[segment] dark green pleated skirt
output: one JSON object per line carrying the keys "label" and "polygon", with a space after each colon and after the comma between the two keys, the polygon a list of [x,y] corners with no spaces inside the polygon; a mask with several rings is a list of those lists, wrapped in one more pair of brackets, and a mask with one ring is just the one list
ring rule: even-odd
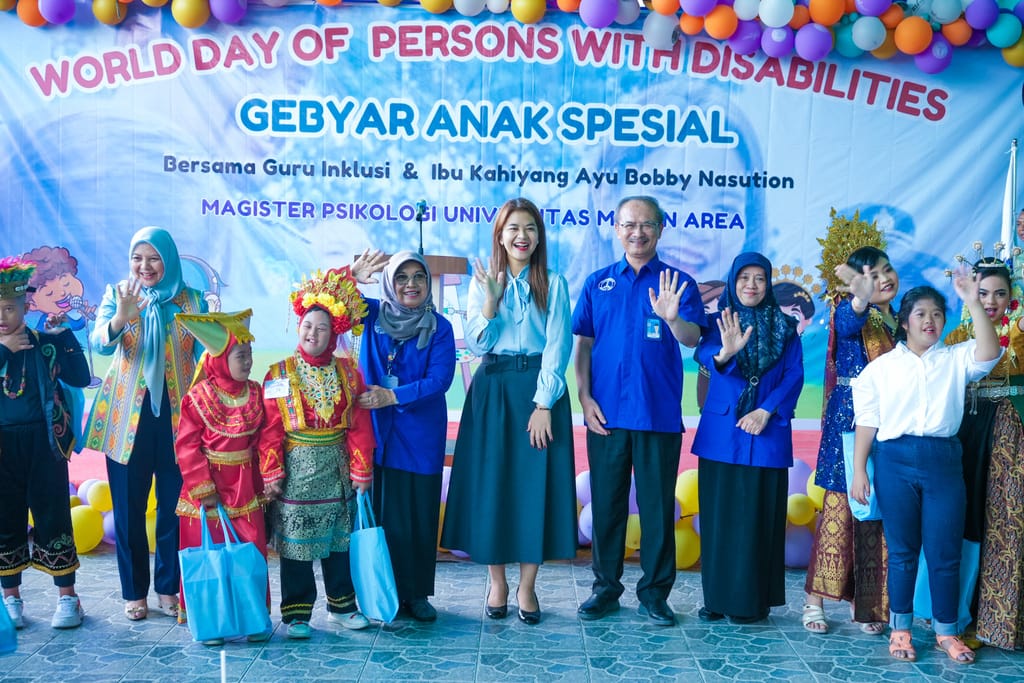
{"label": "dark green pleated skirt", "polygon": [[574,458],[570,403],[564,394],[551,409],[553,440],[544,451],[531,447],[527,425],[532,412],[539,367],[520,370],[482,365],[474,376],[463,411],[455,449],[441,543],[443,547],[468,553],[473,561],[481,564],[532,563],[575,557],[577,542]]}

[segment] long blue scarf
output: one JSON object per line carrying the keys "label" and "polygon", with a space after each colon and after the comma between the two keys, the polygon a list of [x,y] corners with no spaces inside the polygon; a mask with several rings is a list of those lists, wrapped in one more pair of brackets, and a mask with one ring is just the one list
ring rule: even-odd
{"label": "long blue scarf", "polygon": [[172,301],[185,287],[179,255],[175,242],[165,229],[154,227],[145,227],[136,232],[131,241],[129,252],[129,260],[139,244],[146,243],[153,247],[161,257],[164,267],[164,277],[153,287],[143,287],[140,294],[148,302],[141,314],[143,332],[142,336],[143,374],[150,393],[150,404],[154,416],[159,416],[165,380],[166,361],[165,352],[166,338],[169,332],[168,326],[173,322],[175,314],[182,309]]}

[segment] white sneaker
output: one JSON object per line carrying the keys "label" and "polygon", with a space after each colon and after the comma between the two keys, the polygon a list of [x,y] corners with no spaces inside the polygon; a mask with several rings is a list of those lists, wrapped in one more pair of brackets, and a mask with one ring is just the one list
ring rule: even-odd
{"label": "white sneaker", "polygon": [[7,611],[16,629],[22,629],[24,625],[23,613],[24,609],[22,599],[12,596],[6,596],[4,601]]}
{"label": "white sneaker", "polygon": [[56,629],[66,629],[75,628],[81,625],[85,614],[80,602],[78,596],[65,596],[59,598],[57,608],[51,621],[51,626]]}
{"label": "white sneaker", "polygon": [[347,629],[352,630],[361,630],[371,626],[368,618],[358,611],[343,613],[328,612],[328,621],[338,624]]}

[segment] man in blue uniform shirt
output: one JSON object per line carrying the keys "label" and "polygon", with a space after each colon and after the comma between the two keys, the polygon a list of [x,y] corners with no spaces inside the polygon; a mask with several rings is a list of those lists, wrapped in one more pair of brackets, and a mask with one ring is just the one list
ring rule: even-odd
{"label": "man in blue uniform shirt", "polygon": [[591,480],[593,519],[593,595],[578,608],[580,619],[596,620],[617,609],[624,588],[621,582],[631,469],[635,478],[643,542],[639,553],[643,575],[637,585],[640,613],[659,625],[674,625],[676,617],[666,601],[675,580],[674,488],[679,462],[683,429],[681,406],[683,374],[679,343],[694,348],[705,320],[698,287],[689,275],[668,267],[657,257],[657,244],[664,228],[664,213],[654,198],[641,196],[623,198],[615,212],[616,232],[626,253],[623,259],[588,276],[573,315],[573,333],[578,336],[575,366],[579,396],[588,430],[587,443]]}

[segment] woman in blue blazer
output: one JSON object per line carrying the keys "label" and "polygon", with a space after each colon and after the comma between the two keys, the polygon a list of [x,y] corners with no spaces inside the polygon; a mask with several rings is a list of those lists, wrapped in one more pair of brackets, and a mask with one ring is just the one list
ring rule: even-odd
{"label": "woman in blue blazer", "polygon": [[803,382],[802,348],[794,320],[779,309],[771,288],[772,263],[760,253],[741,253],[733,262],[719,306],[697,348],[697,360],[711,371],[710,385],[692,450],[699,458],[699,498],[701,518],[702,580],[705,603],[698,616],[707,621],[729,616],[734,623],[750,623],[767,618],[770,607],[785,604],[784,570],[788,469],[793,464],[791,422]]}

